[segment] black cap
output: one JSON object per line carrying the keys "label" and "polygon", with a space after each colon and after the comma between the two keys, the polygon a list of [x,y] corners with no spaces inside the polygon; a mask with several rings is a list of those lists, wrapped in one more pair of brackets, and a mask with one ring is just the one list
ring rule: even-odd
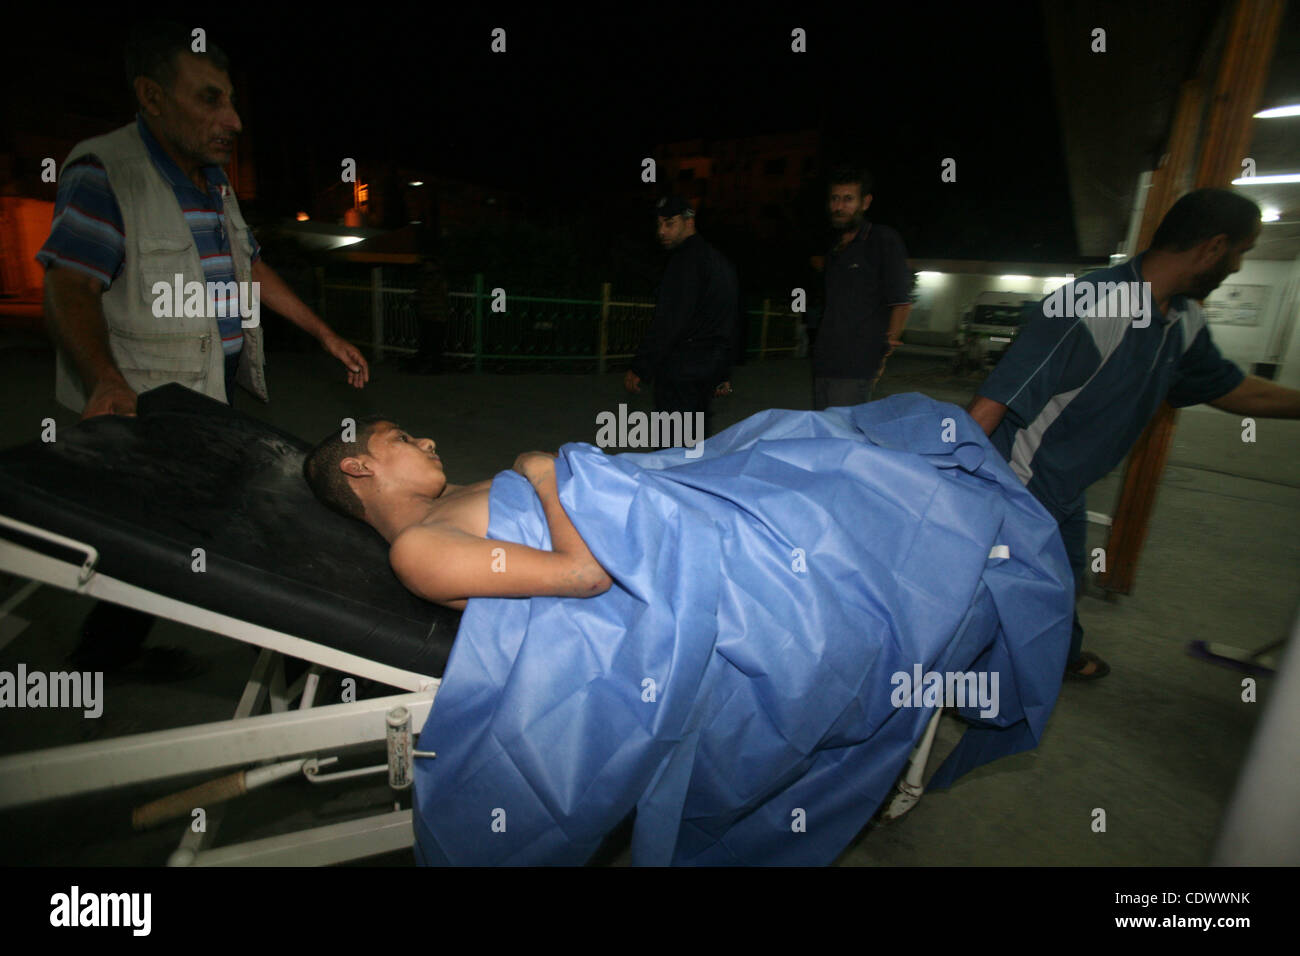
{"label": "black cap", "polygon": [[694,217],[694,211],[688,202],[682,197],[678,195],[669,195],[658,200],[656,204],[656,216],[662,218],[670,218],[679,215],[689,218]]}

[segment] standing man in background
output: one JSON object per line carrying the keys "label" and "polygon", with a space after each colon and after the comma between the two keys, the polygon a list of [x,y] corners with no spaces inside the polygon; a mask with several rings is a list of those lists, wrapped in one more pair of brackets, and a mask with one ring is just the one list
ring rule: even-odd
{"label": "standing man in background", "polygon": [[872,223],[864,217],[873,199],[871,175],[863,168],[839,167],[830,176],[828,207],[831,225],[839,239],[826,258],[824,308],[813,347],[814,409],[861,404],[871,400],[873,388],[883,372],[885,360],[899,344],[911,307],[910,296],[912,277],[901,236],[890,227]]}
{"label": "standing man in background", "polygon": [[704,413],[705,435],[710,431],[711,400],[715,392],[729,393],[728,378],[734,353],[738,316],[738,282],[733,264],[721,253],[696,233],[693,209],[681,196],[668,196],[656,203],[659,242],[672,253],[658,291],[654,320],[623,382],[628,393],[639,393],[642,381],[653,381],[656,412]]}
{"label": "standing man in background", "polygon": [[[212,43],[203,54],[193,53],[190,29],[172,22],[137,25],[127,43],[126,72],[139,110],[134,120],[116,131],[76,144],[61,169],[52,230],[37,258],[45,268],[45,322],[57,348],[56,398],[86,418],[106,414],[135,415],[138,393],[175,381],[220,401],[232,402],[236,379],[266,401],[260,326],[243,327],[242,316],[254,315],[253,296],[319,340],[323,348],[344,365],[349,383],[360,389],[368,379],[368,365],[357,349],[332,331],[260,257],[259,250],[221,166],[231,160],[240,127],[226,55]],[[76,669],[112,671],[132,665],[143,676],[161,679],[191,676],[200,669],[174,649],[141,650],[152,616],[101,601],[89,614],[72,661]],[[174,286],[178,274],[183,288],[197,282],[206,292],[201,315],[155,316],[155,282]]]}

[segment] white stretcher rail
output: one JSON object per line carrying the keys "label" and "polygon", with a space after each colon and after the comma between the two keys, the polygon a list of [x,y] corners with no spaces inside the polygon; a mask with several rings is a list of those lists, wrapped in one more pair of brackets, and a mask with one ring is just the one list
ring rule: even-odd
{"label": "white stretcher rail", "polygon": [[[107,600],[287,655],[308,660],[327,668],[371,679],[387,685],[413,691],[436,687],[439,679],[407,671],[176,600],[96,572],[84,573],[86,563],[78,567],[12,542],[0,540],[0,570],[89,596]],[[92,552],[94,562],[99,557],[89,545],[35,529],[0,514],[0,523],[39,535],[69,548]]]}
{"label": "white stretcher rail", "polygon": [[430,710],[435,692],[428,691],[285,712],[240,718],[24,753],[0,758],[0,809],[150,781],[157,781],[328,750],[386,741],[386,715],[391,708],[404,705],[421,724]]}
{"label": "white stretcher rail", "polygon": [[[99,555],[87,545],[0,516],[0,523],[85,554],[87,559],[77,566],[0,539],[0,570],[90,596],[109,600],[264,648],[231,719],[186,727],[0,757],[0,809],[45,802],[112,788],[321,754],[326,751],[385,743],[388,731],[387,715],[397,706],[408,709],[411,729],[424,726],[441,680],[395,668],[159,595],[94,571]],[[216,848],[212,846],[224,816],[236,804],[220,803],[208,809],[206,829],[198,833],[187,827],[168,865],[327,865],[410,848],[414,842],[411,811],[398,807],[358,819]],[[320,666],[367,678],[409,691],[388,697],[313,707]],[[903,815],[915,805],[941,711],[935,712],[885,815],[887,820]],[[317,665],[286,689],[281,654],[306,659]],[[256,715],[266,706],[272,713]]]}
{"label": "white stretcher rail", "polygon": [[92,574],[98,561],[98,551],[93,546],[0,514],[0,525],[18,530],[28,535],[74,550],[83,551],[86,555],[86,559],[79,568],[76,581],[78,587],[85,584]]}
{"label": "white stretcher rail", "polygon": [[[99,552],[89,545],[0,515],[0,524],[85,555],[79,565],[0,539],[0,571],[131,607],[263,648],[232,719],[0,757],[0,809],[35,804],[135,784],[147,783],[354,747],[382,746],[387,738],[387,714],[398,705],[408,709],[413,729],[424,725],[441,680],[384,664],[179,601],[95,572]],[[217,805],[209,813],[205,833],[188,830],[168,862],[174,865],[323,865],[407,848],[414,844],[410,810],[392,810],[360,819],[215,849],[211,847],[227,805]],[[328,668],[407,691],[393,696],[313,707],[321,667]],[[301,658],[317,665],[286,689],[281,654]],[[272,713],[256,714],[266,706]]]}

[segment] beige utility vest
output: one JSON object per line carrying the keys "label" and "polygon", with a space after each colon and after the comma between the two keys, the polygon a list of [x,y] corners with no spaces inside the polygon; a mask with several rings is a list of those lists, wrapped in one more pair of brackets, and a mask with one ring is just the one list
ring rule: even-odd
{"label": "beige utility vest", "polygon": [[[130,387],[139,393],[174,381],[220,401],[225,401],[224,358],[217,319],[208,305],[206,277],[193,236],[171,186],[157,170],[134,122],[116,131],[77,143],[62,167],[93,153],[105,169],[125,225],[125,258],[123,271],[101,298],[112,356]],[[182,286],[196,281],[205,289],[205,315],[160,318],[154,315],[154,283],[165,282],[170,290],[180,274]],[[235,278],[244,290],[251,289],[251,249],[248,232],[232,190],[225,195],[223,217],[234,263]],[[267,400],[261,327],[245,327],[237,381],[263,400]],[[56,399],[79,413],[89,396],[72,361],[59,348],[56,373]]]}

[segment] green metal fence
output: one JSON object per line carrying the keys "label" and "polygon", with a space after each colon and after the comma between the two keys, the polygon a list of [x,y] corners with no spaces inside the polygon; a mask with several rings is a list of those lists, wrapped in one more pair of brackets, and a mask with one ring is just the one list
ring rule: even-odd
{"label": "green metal fence", "polygon": [[[503,311],[493,311],[499,299],[480,273],[469,290],[449,292],[443,358],[478,372],[518,368],[604,372],[612,365],[625,364],[635,353],[653,318],[654,301],[614,296],[609,282],[602,285],[599,299],[582,299],[505,293]],[[358,345],[368,346],[379,361],[389,354],[413,354],[420,345],[419,317],[413,303],[416,289],[390,283],[382,266],[371,269],[369,282],[329,281],[321,269],[317,271],[318,312],[335,330]],[[774,308],[770,298],[746,313],[746,353],[752,358],[802,354],[805,344],[800,318],[786,308]]]}

